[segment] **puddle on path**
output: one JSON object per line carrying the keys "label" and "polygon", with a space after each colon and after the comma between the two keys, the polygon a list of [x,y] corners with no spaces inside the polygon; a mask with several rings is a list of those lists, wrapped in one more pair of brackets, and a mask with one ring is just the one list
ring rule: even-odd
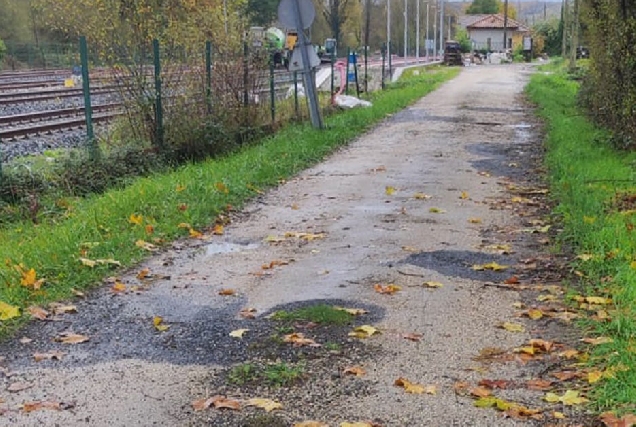
{"label": "puddle on path", "polygon": [[205,252],[207,256],[218,254],[234,253],[257,249],[260,245],[256,243],[244,242],[246,243],[224,242],[217,242],[209,244],[205,248]]}

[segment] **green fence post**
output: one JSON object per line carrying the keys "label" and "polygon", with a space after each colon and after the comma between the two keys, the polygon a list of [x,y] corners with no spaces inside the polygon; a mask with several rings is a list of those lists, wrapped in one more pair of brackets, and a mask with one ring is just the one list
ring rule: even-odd
{"label": "green fence post", "polygon": [[383,43],[381,51],[382,57],[382,61],[381,82],[381,87],[383,91],[385,88],[385,70],[386,50],[386,43]]}
{"label": "green fence post", "polygon": [[358,77],[357,54],[354,50],[353,54],[354,56],[354,76],[355,82],[356,94],[359,99],[360,95],[360,87]]}
{"label": "green fence post", "polygon": [[86,36],[81,36],[79,40],[80,44],[80,53],[84,102],[85,118],[89,152],[90,158],[94,160],[99,157],[99,149],[94,134],[92,115],[92,110],[89,75],[88,62],[88,54]]}
{"label": "green fence post", "polygon": [[270,105],[272,125],[275,123],[276,109],[275,102],[276,104],[275,93],[274,67],[274,55],[270,55],[269,68],[270,74],[269,78],[270,88]]}
{"label": "green fence post", "polygon": [[162,102],[162,91],[161,68],[160,52],[158,39],[154,39],[153,42],[154,69],[155,89],[155,127],[156,125],[155,144],[161,149],[163,149],[164,141],[163,113]]}
{"label": "green fence post", "polygon": [[331,101],[333,104],[333,100],[335,92],[334,88],[335,82],[335,78],[334,74],[335,68],[335,60],[336,56],[335,51],[331,53],[331,74],[330,83]]}
{"label": "green fence post", "polygon": [[295,114],[297,120],[299,117],[299,112],[298,91],[298,76],[297,71],[293,71],[294,87],[294,100]]}
{"label": "green fence post", "polygon": [[365,46],[365,51],[364,56],[365,54],[364,61],[364,74],[365,72],[364,79],[364,89],[365,93],[368,93],[368,46]]}
{"label": "green fence post", "polygon": [[211,41],[206,41],[205,48],[206,74],[206,101],[207,111],[210,115],[212,108],[211,96],[212,86],[212,46]]}

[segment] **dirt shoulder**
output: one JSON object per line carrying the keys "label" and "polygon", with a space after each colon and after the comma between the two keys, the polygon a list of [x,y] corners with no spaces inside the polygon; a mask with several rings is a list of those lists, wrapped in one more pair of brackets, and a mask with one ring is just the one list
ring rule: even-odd
{"label": "dirt shoulder", "polygon": [[[520,319],[514,305],[522,299],[517,291],[489,285],[513,276],[529,277],[528,266],[542,249],[520,229],[536,226],[515,214],[506,178],[521,174],[539,143],[530,111],[519,98],[530,71],[525,65],[466,68],[459,76],[413,106],[395,115],[338,153],[249,205],[221,235],[180,243],[121,278],[128,292],[113,293],[109,283],[77,304],[77,313],[61,314],[58,321],[33,323],[3,347],[4,385],[23,383],[30,386],[19,392],[2,392],[7,410],[2,417],[13,425],[145,425],[284,426],[312,418],[334,426],[345,421],[371,421],[383,426],[513,426],[520,420],[472,405],[473,399],[457,396],[456,384],[495,376],[523,383],[544,371],[546,364],[515,360],[494,367],[474,359],[485,348],[510,351],[537,337],[537,326]],[[304,321],[278,322],[266,316],[277,310],[291,310],[319,302],[367,310],[347,325],[328,327]],[[271,398],[284,405],[269,417],[260,409],[193,411],[192,401],[220,394],[234,399]],[[501,397],[534,407],[544,392],[512,387],[501,392]],[[434,394],[407,394],[393,383],[400,377],[436,389]],[[296,372],[296,377],[281,387],[263,372],[273,365]],[[28,401],[64,402],[60,411],[43,410],[26,413],[16,409]],[[52,341],[64,331],[87,335],[91,340],[74,346]],[[348,336],[353,327],[367,324],[383,332],[364,340]],[[301,333],[322,346],[295,346],[284,341],[286,334]],[[511,267],[504,271],[475,271],[473,265],[495,263]],[[503,322],[525,323],[527,332],[514,333],[498,327]],[[64,352],[60,360],[34,361],[33,353]],[[392,296],[375,292],[374,284],[401,286]],[[361,378],[342,374],[348,366],[362,366],[367,374]],[[169,329],[160,333],[152,324],[157,315]],[[247,375],[238,379],[235,367],[250,364]],[[238,314],[244,308],[254,308],[254,320]],[[248,329],[241,339],[228,335],[238,329]],[[423,282],[440,282],[443,287],[427,289]],[[137,273],[147,267],[150,276],[138,280]],[[421,334],[419,340],[404,339],[404,334]],[[225,288],[233,291],[233,295],[220,295]],[[552,336],[564,333],[558,328],[551,331]],[[509,251],[492,246],[510,245]]]}

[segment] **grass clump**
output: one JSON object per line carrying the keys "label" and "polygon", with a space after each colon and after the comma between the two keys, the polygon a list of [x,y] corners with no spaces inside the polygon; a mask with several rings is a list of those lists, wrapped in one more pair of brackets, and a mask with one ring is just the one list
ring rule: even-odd
{"label": "grass clump", "polygon": [[257,366],[253,364],[249,363],[244,363],[236,366],[231,369],[228,375],[228,381],[233,384],[241,385],[258,379],[259,371]]}
{"label": "grass clump", "polygon": [[353,316],[345,311],[335,309],[333,306],[323,304],[319,304],[287,311],[283,310],[274,313],[271,318],[275,320],[291,322],[294,321],[306,321],[324,325],[346,325],[352,320]]}
{"label": "grass clump", "polygon": [[243,385],[249,383],[256,383],[263,382],[270,386],[279,387],[289,385],[301,379],[305,372],[306,367],[304,363],[293,364],[284,362],[277,362],[263,367],[250,363],[246,363],[233,367],[230,371],[227,378],[229,383],[237,385]]}
{"label": "grass clump", "polygon": [[610,337],[613,341],[590,348],[589,363],[604,373],[601,380],[593,384],[589,396],[597,411],[616,410],[620,413],[636,411],[636,339],[636,230],[636,210],[630,208],[629,202],[636,197],[636,179],[634,172],[636,152],[616,150],[608,141],[612,138],[608,131],[596,127],[583,115],[577,106],[578,83],[561,71],[556,70],[552,75],[534,75],[527,89],[530,99],[538,105],[538,113],[546,122],[547,133],[546,144],[547,152],[545,161],[548,168],[552,196],[558,203],[554,211],[562,221],[563,229],[560,244],[572,248],[577,255],[586,255],[575,262],[574,268],[582,274],[583,295],[611,298],[611,305],[601,307],[609,313],[609,319],[595,320],[587,317],[581,324],[590,335]]}

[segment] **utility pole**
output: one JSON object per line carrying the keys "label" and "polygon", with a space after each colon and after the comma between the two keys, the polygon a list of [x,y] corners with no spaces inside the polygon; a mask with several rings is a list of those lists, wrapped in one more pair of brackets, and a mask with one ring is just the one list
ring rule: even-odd
{"label": "utility pole", "polygon": [[579,23],[579,0],[573,0],[573,15],[571,19],[572,26],[571,35],[570,56],[570,60],[569,67],[570,71],[574,71],[576,68],[576,60],[578,43]]}
{"label": "utility pole", "polygon": [[505,0],[504,5],[504,18],[503,39],[504,45],[503,43],[504,49],[504,54],[507,49],[507,36],[508,16],[508,0]]}
{"label": "utility pole", "polygon": [[562,16],[561,20],[562,36],[562,46],[561,57],[565,60],[567,53],[567,44],[569,16],[568,10],[569,8],[568,0],[563,0],[562,5]]}
{"label": "utility pole", "polygon": [[429,34],[429,13],[430,7],[429,1],[431,0],[427,0],[426,7],[426,58],[426,62],[429,62],[429,38],[428,40]]}
{"label": "utility pole", "polygon": [[439,35],[440,41],[440,51],[444,49],[444,0],[440,0],[440,37]]}
{"label": "utility pole", "polygon": [[404,0],[404,63],[406,63],[406,60],[408,52],[408,20],[408,0]]}
{"label": "utility pole", "polygon": [[421,0],[416,0],[416,54],[416,60],[419,65],[420,59],[420,4]]}
{"label": "utility pole", "polygon": [[391,75],[391,0],[387,0],[387,52],[388,58],[389,74],[389,78]]}
{"label": "utility pole", "polygon": [[434,16],[433,33],[434,37],[433,54],[433,61],[437,60],[438,51],[437,36],[437,11],[435,11]]}

